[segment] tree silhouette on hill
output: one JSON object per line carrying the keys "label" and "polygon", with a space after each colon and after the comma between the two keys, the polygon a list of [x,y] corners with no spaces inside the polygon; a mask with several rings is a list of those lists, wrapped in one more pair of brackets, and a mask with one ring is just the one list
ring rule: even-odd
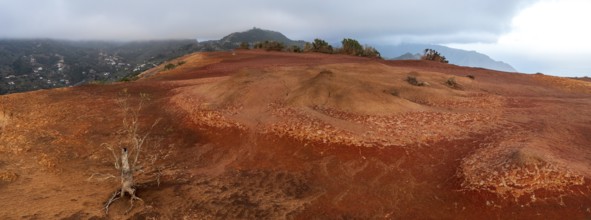
{"label": "tree silhouette on hill", "polygon": [[424,50],[424,55],[420,58],[423,60],[427,60],[439,62],[444,63],[449,63],[445,56],[441,55],[438,51],[431,49],[428,48]]}

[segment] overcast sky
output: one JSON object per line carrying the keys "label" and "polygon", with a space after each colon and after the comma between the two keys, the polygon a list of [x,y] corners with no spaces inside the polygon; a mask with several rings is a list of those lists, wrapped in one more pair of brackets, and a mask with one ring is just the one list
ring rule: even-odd
{"label": "overcast sky", "polygon": [[181,38],[218,39],[232,32],[242,31],[255,27],[279,31],[292,39],[309,41],[318,37],[333,42],[349,36],[365,43],[376,45],[398,44],[403,42],[441,44],[463,49],[474,50],[490,55],[494,59],[505,61],[523,72],[542,72],[555,75],[591,76],[591,32],[587,24],[591,19],[591,1],[587,0],[369,0],[358,1],[340,0],[297,0],[292,1],[266,0],[220,0],[212,1],[172,0],[0,0],[0,38],[46,38],[100,40],[135,40]]}

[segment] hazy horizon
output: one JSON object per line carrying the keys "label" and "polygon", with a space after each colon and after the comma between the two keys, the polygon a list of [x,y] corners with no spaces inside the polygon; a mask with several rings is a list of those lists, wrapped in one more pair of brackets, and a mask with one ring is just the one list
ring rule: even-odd
{"label": "hazy horizon", "polygon": [[260,0],[235,3],[231,1],[171,1],[157,0],[147,1],[133,0],[121,2],[117,1],[31,0],[14,1],[0,0],[0,39],[48,39],[90,41],[133,41],[179,39],[196,39],[200,41],[218,39],[233,32],[245,31],[254,27],[281,32],[291,39],[311,41],[315,38],[321,38],[333,43],[345,37],[355,38],[364,43],[377,46],[405,43],[435,44],[468,50],[474,50],[488,55],[494,59],[508,63],[521,72],[530,73],[540,72],[553,75],[570,76],[580,76],[591,75],[591,65],[585,58],[591,56],[591,44],[586,42],[591,35],[584,27],[586,21],[591,20],[591,16],[587,12],[591,7],[591,3],[583,0],[526,0],[478,1],[456,0],[442,2],[434,0],[404,1],[375,0],[366,2],[346,1],[282,1]]}

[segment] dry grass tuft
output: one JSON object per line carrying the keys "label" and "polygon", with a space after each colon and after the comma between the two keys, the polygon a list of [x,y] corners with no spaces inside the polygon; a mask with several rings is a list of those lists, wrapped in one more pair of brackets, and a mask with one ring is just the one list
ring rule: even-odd
{"label": "dry grass tuft", "polygon": [[0,183],[5,182],[9,183],[12,182],[16,181],[18,179],[18,175],[16,173],[8,171],[0,171]]}
{"label": "dry grass tuft", "polygon": [[412,76],[407,76],[407,77],[406,81],[410,84],[416,86],[427,86],[430,85],[426,82],[420,81],[416,78],[418,77]]}
{"label": "dry grass tuft", "polygon": [[38,164],[45,168],[50,169],[55,168],[55,167],[57,163],[55,159],[53,158],[52,158],[46,154],[42,153],[38,160]]}
{"label": "dry grass tuft", "polygon": [[452,78],[448,78],[445,83],[447,86],[453,89],[462,89],[462,86],[458,83],[456,81],[454,77],[450,77]]}

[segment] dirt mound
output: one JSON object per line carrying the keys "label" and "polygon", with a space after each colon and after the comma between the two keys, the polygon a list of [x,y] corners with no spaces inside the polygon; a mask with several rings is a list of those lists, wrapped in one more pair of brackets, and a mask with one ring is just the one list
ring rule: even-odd
{"label": "dirt mound", "polygon": [[354,75],[349,72],[338,72],[327,69],[319,71],[315,76],[298,83],[293,90],[289,92],[289,96],[284,101],[288,106],[309,107],[319,107],[331,109],[338,109],[349,112],[361,114],[390,114],[394,112],[401,112],[421,109],[421,106],[402,98],[393,95],[384,91],[394,86],[379,82],[365,80],[372,77],[363,77],[363,75]]}
{"label": "dirt mound", "polygon": [[[462,163],[458,171],[458,175],[463,179],[462,187],[466,189],[490,191],[502,197],[516,200],[523,196],[528,196],[534,203],[536,199],[535,192],[542,189],[548,191],[569,193],[568,190],[574,186],[580,186],[585,184],[585,178],[580,174],[575,173],[566,166],[558,161],[552,154],[540,147],[540,143],[527,143],[515,144],[501,143],[499,146],[481,149],[472,155],[463,159]],[[539,195],[537,199],[541,199]]]}
{"label": "dirt mound", "polygon": [[[328,108],[335,108],[362,114],[382,114],[412,110],[419,110],[421,106],[402,98],[383,92],[393,86],[387,84],[365,80],[367,77],[357,74],[352,70],[341,72],[337,70],[331,70],[329,66],[316,68],[302,67],[290,67],[286,68],[255,70],[251,69],[241,70],[239,73],[217,83],[193,87],[191,92],[202,94],[207,91],[206,97],[211,108],[226,108],[232,106],[247,108],[260,108],[262,103],[280,103],[292,107],[307,107],[322,106]],[[395,81],[396,75],[392,75],[393,79],[388,81]],[[261,94],[265,94],[262,98]]]}
{"label": "dirt mound", "polygon": [[[426,140],[434,141],[462,137],[466,134],[463,130],[466,126],[478,131],[496,126],[490,120],[498,117],[499,112],[488,108],[502,105],[502,98],[468,90],[460,91],[447,87],[444,80],[450,77],[443,74],[427,74],[411,73],[431,82],[432,86],[418,87],[410,85],[403,80],[409,73],[405,70],[390,67],[376,63],[360,65],[354,64],[324,65],[316,67],[287,67],[268,69],[243,69],[234,75],[227,77],[221,77],[216,81],[201,80],[194,85],[177,89],[171,103],[185,110],[194,123],[221,128],[232,128],[282,136],[286,135],[297,139],[358,146],[375,147],[420,143]],[[466,113],[458,114],[448,108],[461,108]],[[423,130],[431,130],[429,134],[423,134]],[[389,126],[394,122],[397,126]]]}

